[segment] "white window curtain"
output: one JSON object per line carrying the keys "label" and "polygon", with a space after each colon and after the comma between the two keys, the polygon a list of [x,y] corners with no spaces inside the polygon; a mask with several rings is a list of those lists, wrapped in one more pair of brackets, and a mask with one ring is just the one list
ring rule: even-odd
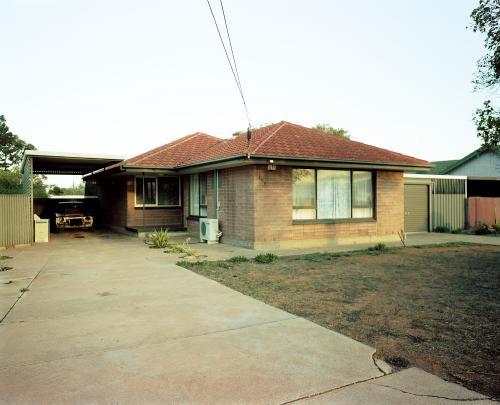
{"label": "white window curtain", "polygon": [[328,170],[319,170],[317,174],[317,193],[318,219],[334,219],[334,171]]}
{"label": "white window curtain", "polygon": [[333,219],[351,218],[351,180],[349,171],[333,171],[333,199],[334,203],[333,210]]}
{"label": "white window curtain", "polygon": [[373,218],[373,191],[372,172],[366,172],[354,171],[353,174],[353,218]]}
{"label": "white window curtain", "polygon": [[350,171],[328,170],[318,170],[318,185],[317,189],[318,197],[318,219],[342,219],[351,217],[351,195]]}

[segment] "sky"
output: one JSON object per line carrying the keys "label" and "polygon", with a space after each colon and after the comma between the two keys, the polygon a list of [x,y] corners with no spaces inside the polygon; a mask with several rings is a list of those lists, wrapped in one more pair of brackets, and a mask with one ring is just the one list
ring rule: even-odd
{"label": "sky", "polygon": [[[477,0],[342,0],[225,0],[224,5],[242,84],[253,126],[285,120],[307,126],[324,123],[348,129],[353,139],[431,161],[461,158],[480,146],[472,119],[473,113],[491,93],[473,91],[472,81],[477,59],[484,54],[483,36],[468,29],[472,9],[477,6]],[[11,130],[40,150],[105,154],[130,157],[190,133],[201,131],[224,138],[247,127],[246,116],[214,25],[206,0],[138,0],[0,0],[0,114],[4,114]],[[210,0],[221,24],[220,0]]]}

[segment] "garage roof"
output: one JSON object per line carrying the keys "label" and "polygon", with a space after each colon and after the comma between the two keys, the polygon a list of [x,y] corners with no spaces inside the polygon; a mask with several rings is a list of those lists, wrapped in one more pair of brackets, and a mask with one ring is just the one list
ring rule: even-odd
{"label": "garage roof", "polygon": [[33,174],[52,174],[75,175],[83,175],[107,166],[123,161],[125,159],[119,156],[101,155],[74,153],[54,152],[31,150],[27,150],[24,154],[21,166],[22,173],[24,171],[27,159],[31,159],[33,164]]}

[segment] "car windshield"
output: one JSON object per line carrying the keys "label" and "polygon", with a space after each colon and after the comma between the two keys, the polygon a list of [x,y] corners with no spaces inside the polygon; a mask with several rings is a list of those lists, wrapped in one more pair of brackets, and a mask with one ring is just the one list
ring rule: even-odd
{"label": "car windshield", "polygon": [[82,203],[74,202],[76,203],[64,203],[58,204],[56,211],[57,214],[67,215],[72,214],[82,214],[86,211],[85,207],[86,206]]}

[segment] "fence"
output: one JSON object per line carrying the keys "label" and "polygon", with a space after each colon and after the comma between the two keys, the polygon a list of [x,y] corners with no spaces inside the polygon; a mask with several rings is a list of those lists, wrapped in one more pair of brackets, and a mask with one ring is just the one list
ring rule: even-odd
{"label": "fence", "polygon": [[0,195],[0,247],[22,244],[31,244],[33,241],[33,219],[31,207],[31,196],[27,194],[22,195],[16,194],[10,195]]}
{"label": "fence", "polygon": [[500,198],[496,197],[468,197],[468,217],[469,225],[473,226],[480,221],[485,223],[489,225],[496,223],[500,223]]}
{"label": "fence", "polygon": [[465,225],[466,213],[466,200],[464,194],[432,194],[432,225],[434,230],[437,227],[445,227],[451,230],[463,229]]}

